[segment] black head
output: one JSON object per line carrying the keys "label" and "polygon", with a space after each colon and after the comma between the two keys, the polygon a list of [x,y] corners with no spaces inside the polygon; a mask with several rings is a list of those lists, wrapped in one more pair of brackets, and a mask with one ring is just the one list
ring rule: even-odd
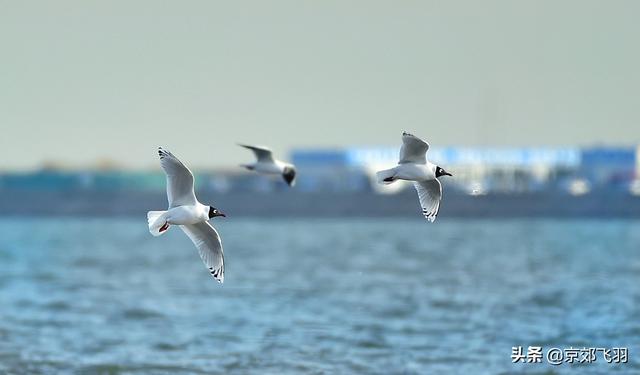
{"label": "black head", "polygon": [[447,172],[442,168],[438,166],[436,167],[435,176],[437,178],[443,176],[451,176],[453,175]]}
{"label": "black head", "polygon": [[218,210],[217,208],[210,206],[208,217],[211,218],[220,216],[222,217],[226,217],[226,215]]}
{"label": "black head", "polygon": [[291,166],[286,166],[288,167],[285,167],[282,174],[284,179],[289,186],[293,186],[296,174],[295,168]]}

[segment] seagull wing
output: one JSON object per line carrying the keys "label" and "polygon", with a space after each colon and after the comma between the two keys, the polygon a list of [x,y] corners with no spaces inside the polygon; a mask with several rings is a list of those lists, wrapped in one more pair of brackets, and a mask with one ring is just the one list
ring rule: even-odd
{"label": "seagull wing", "polygon": [[190,170],[177,158],[169,151],[159,148],[158,152],[159,154],[161,166],[166,175],[167,183],[167,195],[170,208],[183,205],[195,205],[197,202],[194,191],[194,177]]}
{"label": "seagull wing", "polygon": [[429,144],[425,141],[409,133],[403,132],[402,138],[403,144],[400,151],[400,155],[398,164],[411,163],[426,164],[426,153],[429,148]]}
{"label": "seagull wing", "polygon": [[256,157],[259,163],[260,162],[274,162],[274,157],[273,159],[272,151],[268,148],[260,146],[253,146],[249,145],[239,144],[239,146],[252,150]]}
{"label": "seagull wing", "polygon": [[179,226],[192,241],[198,250],[199,254],[212,276],[220,283],[224,283],[224,255],[221,240],[216,230],[207,222],[201,222],[194,224]]}
{"label": "seagull wing", "polygon": [[414,182],[414,186],[417,191],[423,215],[430,222],[435,221],[439,211],[440,205],[440,201],[442,197],[442,187],[440,181],[436,179],[426,181]]}

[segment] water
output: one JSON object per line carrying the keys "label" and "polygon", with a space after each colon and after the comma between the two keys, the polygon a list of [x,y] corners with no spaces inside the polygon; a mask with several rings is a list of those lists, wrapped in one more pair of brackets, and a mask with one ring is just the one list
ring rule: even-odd
{"label": "water", "polygon": [[[559,221],[555,220],[439,221],[431,225],[421,220],[279,220],[259,221],[232,219],[216,221],[224,241],[226,253],[226,283],[221,287],[209,276],[190,241],[176,227],[163,237],[153,238],[147,231],[144,220],[103,219],[0,219],[0,373],[19,374],[188,374],[209,373],[232,374],[379,374],[640,373],[640,221]],[[608,364],[601,358],[589,365],[511,364],[511,347],[520,345],[549,347],[629,347],[629,364]]]}

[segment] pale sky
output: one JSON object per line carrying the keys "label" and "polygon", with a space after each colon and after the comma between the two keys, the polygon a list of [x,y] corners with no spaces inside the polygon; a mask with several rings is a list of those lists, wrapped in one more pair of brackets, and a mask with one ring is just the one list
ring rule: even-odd
{"label": "pale sky", "polygon": [[111,160],[130,168],[157,167],[156,145],[165,146],[195,168],[229,166],[251,160],[251,155],[235,145],[236,141],[269,145],[285,158],[290,148],[306,146],[398,145],[405,129],[438,145],[542,146],[640,143],[640,1],[510,1],[347,1],[154,1],[21,1],[0,0],[0,169],[37,168],[47,159],[75,167],[91,166],[100,160]]}

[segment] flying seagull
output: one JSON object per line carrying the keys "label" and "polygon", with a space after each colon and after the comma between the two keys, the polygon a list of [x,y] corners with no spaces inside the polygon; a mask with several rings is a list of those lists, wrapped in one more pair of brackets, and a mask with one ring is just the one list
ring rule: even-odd
{"label": "flying seagull", "polygon": [[453,176],[442,168],[428,161],[426,155],[429,148],[429,144],[423,140],[407,132],[403,132],[402,137],[403,144],[400,151],[398,166],[393,168],[377,172],[377,181],[383,184],[389,184],[397,180],[404,180],[413,181],[414,186],[417,191],[422,209],[422,213],[429,222],[433,222],[438,214],[442,195],[442,187],[438,178],[442,176]]}
{"label": "flying seagull", "polygon": [[173,225],[178,225],[192,241],[198,250],[202,259],[212,276],[221,284],[224,280],[224,256],[220,237],[212,225],[208,221],[211,217],[226,216],[215,207],[201,204],[196,198],[194,190],[194,177],[190,170],[177,158],[170,152],[159,147],[158,152],[162,169],[166,174],[169,209],[165,211],[149,211],[147,215],[149,228],[152,235],[159,236],[163,234]]}
{"label": "flying seagull", "polygon": [[251,164],[246,164],[240,165],[250,170],[252,170],[262,174],[274,174],[281,175],[289,186],[293,186],[295,182],[296,172],[295,165],[283,162],[274,158],[271,150],[268,148],[260,146],[255,146],[239,144],[239,146],[249,149],[255,154],[257,161]]}

